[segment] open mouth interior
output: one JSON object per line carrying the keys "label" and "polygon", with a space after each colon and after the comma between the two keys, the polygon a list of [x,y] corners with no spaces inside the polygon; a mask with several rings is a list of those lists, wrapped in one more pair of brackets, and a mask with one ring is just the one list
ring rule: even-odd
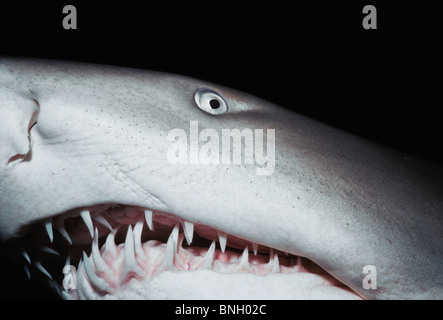
{"label": "open mouth interior", "polygon": [[[139,281],[147,284],[165,271],[186,272],[208,270],[223,274],[246,273],[264,277],[274,274],[292,275],[302,273],[313,275],[320,286],[337,289],[351,296],[358,296],[309,259],[284,252],[259,244],[254,243],[201,224],[195,224],[170,213],[135,206],[114,204],[105,204],[84,208],[76,209],[30,225],[23,229],[22,236],[17,242],[21,253],[25,271],[28,277],[46,281],[65,299],[92,299],[109,298],[123,292],[132,281]],[[76,273],[76,283],[66,281],[66,274],[74,271],[68,266],[74,266]]]}

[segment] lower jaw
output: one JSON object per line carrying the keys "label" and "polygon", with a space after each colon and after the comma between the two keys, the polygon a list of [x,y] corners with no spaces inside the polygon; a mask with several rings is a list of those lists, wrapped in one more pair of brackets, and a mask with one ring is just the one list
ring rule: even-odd
{"label": "lower jaw", "polygon": [[202,225],[195,225],[169,213],[131,206],[111,205],[100,205],[84,209],[78,209],[32,225],[26,235],[18,241],[23,254],[25,272],[31,277],[46,280],[64,299],[362,299],[310,260],[249,242]]}

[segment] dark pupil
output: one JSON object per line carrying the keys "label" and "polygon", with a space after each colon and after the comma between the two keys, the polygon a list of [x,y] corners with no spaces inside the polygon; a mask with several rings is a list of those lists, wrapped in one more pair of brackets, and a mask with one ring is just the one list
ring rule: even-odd
{"label": "dark pupil", "polygon": [[220,106],[220,102],[216,99],[211,99],[209,103],[212,109],[218,109]]}

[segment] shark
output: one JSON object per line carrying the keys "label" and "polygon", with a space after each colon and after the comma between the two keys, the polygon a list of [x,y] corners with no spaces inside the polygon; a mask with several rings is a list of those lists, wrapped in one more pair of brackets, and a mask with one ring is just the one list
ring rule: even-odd
{"label": "shark", "polygon": [[49,285],[65,299],[443,299],[443,171],[440,165],[389,148],[322,123],[244,92],[185,76],[130,68],[65,61],[2,57],[0,61],[0,238],[29,278]]}

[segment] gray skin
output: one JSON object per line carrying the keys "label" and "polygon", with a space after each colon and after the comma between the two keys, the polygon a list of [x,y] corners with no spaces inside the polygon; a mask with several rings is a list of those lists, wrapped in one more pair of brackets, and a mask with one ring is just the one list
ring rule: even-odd
{"label": "gray skin", "polygon": [[[5,240],[15,236],[24,225],[76,208],[108,202],[137,205],[167,211],[189,221],[210,226],[233,235],[311,259],[364,298],[443,299],[443,207],[442,168],[433,165],[346,133],[242,92],[182,76],[123,68],[52,61],[4,59],[0,60],[0,235]],[[166,155],[171,143],[166,140],[169,130],[180,128],[189,133],[189,121],[199,121],[199,129],[275,129],[275,171],[269,175],[257,175],[255,165],[175,165],[168,162]],[[201,88],[212,89],[225,99],[229,107],[228,113],[217,116],[206,113],[197,106],[194,99],[195,92]],[[363,289],[363,268],[371,264],[377,269],[377,289]],[[28,129],[35,119],[39,120],[28,136]]]}

